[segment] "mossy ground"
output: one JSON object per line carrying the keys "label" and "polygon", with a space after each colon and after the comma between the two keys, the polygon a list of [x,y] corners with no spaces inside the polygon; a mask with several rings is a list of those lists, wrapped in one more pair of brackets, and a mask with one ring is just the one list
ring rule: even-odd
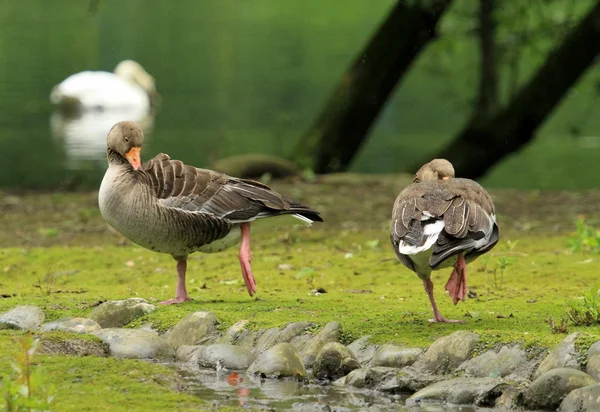
{"label": "mossy ground", "polygon": [[[464,325],[429,323],[430,307],[419,278],[397,262],[389,244],[388,230],[391,207],[397,193],[410,180],[405,176],[377,176],[340,175],[317,179],[317,183],[275,182],[272,186],[322,211],[326,223],[307,229],[283,229],[253,237],[253,266],[258,284],[258,297],[250,298],[245,291],[235,249],[214,255],[192,254],[188,264],[188,290],[194,300],[184,304],[159,308],[156,312],[136,321],[135,325],[150,322],[164,331],[190,312],[201,310],[215,312],[223,329],[241,319],[248,319],[253,329],[279,326],[293,321],[308,320],[321,325],[333,320],[343,324],[345,342],[369,334],[374,342],[393,342],[426,347],[437,337],[462,329],[480,333],[486,345],[517,340],[529,345],[551,346],[565,336],[553,333],[547,321],[551,315],[557,323],[565,316],[565,308],[586,290],[599,283],[600,256],[571,252],[567,244],[577,215],[585,214],[591,224],[599,220],[600,192],[494,191],[502,240],[494,250],[469,266],[469,289],[478,295],[454,306],[442,291],[450,271],[434,274],[435,293],[443,315],[466,320]],[[175,284],[175,265],[172,258],[136,247],[108,228],[97,210],[95,193],[49,194],[4,194],[0,201],[0,303],[0,312],[21,304],[34,304],[43,308],[49,320],[74,315],[86,315],[102,300],[142,297],[153,303],[173,296]],[[67,387],[56,397],[63,410],[89,404],[98,410],[117,404],[148,410],[196,408],[199,400],[173,391],[160,376],[168,376],[168,371],[160,366],[141,362],[94,358],[40,357],[40,362]],[[0,362],[5,363],[12,349],[12,332],[0,333]],[[569,327],[569,332],[583,330],[590,336],[586,340],[600,339],[599,327]],[[328,293],[314,294],[321,287]],[[498,268],[505,264],[503,275]]]}

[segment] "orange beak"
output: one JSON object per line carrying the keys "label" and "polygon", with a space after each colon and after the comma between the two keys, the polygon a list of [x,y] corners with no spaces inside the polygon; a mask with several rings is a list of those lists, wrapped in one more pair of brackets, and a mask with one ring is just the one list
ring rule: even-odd
{"label": "orange beak", "polygon": [[448,176],[444,176],[443,175],[442,180],[447,180],[450,178]]}
{"label": "orange beak", "polygon": [[141,166],[141,154],[140,156],[141,148],[139,147],[132,147],[125,155],[127,159],[132,166],[135,170],[139,169]]}

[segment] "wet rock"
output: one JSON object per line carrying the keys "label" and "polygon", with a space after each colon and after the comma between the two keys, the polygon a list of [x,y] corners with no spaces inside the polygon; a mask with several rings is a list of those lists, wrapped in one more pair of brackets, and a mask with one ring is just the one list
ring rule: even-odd
{"label": "wet rock", "polygon": [[535,372],[533,378],[536,379],[552,369],[559,368],[573,368],[578,369],[579,365],[577,359],[577,352],[575,348],[575,341],[580,334],[577,332],[569,335],[560,343],[548,353]]}
{"label": "wet rock", "polygon": [[[279,343],[293,343],[297,348],[302,345],[297,339],[309,329],[313,324],[309,322],[296,322],[288,324],[285,328],[272,328],[265,331],[259,336],[254,348],[253,352],[259,354]],[[311,337],[307,337],[304,341],[308,340]]]}
{"label": "wet rock", "polygon": [[370,362],[378,348],[378,346],[373,344],[369,342],[370,334],[354,341],[348,345],[348,348],[354,353],[358,360],[362,365],[366,365]]}
{"label": "wet rock", "polygon": [[477,406],[488,407],[494,406],[497,398],[500,397],[507,385],[498,379],[492,378],[455,378],[448,380],[440,381],[424,388],[415,393],[407,399],[406,404],[409,407],[432,401],[460,405],[468,405],[472,404]]}
{"label": "wet rock", "polygon": [[34,330],[38,329],[44,320],[45,316],[43,311],[38,306],[25,305],[21,305],[1,314],[0,315],[0,330],[4,329],[27,330]]}
{"label": "wet rock", "polygon": [[422,349],[416,348],[406,348],[393,345],[383,345],[377,349],[370,363],[370,366],[383,366],[399,368],[412,365],[422,353]]}
{"label": "wet rock", "polygon": [[[235,343],[238,346],[243,347],[251,351],[255,350],[256,343],[259,337],[262,332],[260,331],[256,331],[244,330],[240,332],[240,333]],[[222,343],[224,342],[219,342]]]}
{"label": "wet rock", "polygon": [[97,336],[105,343],[109,345],[111,355],[116,357],[144,359],[149,358],[154,359],[169,360],[174,358],[175,352],[166,342],[165,340],[154,333],[137,329],[106,328],[92,332],[93,335]]}
{"label": "wet rock", "polygon": [[86,356],[107,357],[109,354],[109,346],[100,341],[94,341],[79,339],[50,339],[43,337],[40,343],[39,354],[52,355],[75,356]]}
{"label": "wet rock", "polygon": [[167,343],[176,349],[183,345],[198,345],[208,343],[211,339],[215,339],[217,332],[217,326],[218,322],[214,314],[210,312],[203,312],[199,311],[190,314],[177,323],[167,335]]}
{"label": "wet rock", "polygon": [[500,397],[496,400],[495,407],[500,408],[501,411],[508,410],[522,409],[524,401],[524,394],[527,388],[528,383],[526,384],[519,384],[511,381],[511,385],[506,388]]}
{"label": "wet rock", "polygon": [[289,343],[279,343],[261,354],[258,357],[250,366],[247,372],[250,374],[257,374],[263,377],[274,377],[272,378],[286,377],[303,378],[306,373],[300,354],[296,348]]}
{"label": "wet rock", "polygon": [[520,366],[527,362],[527,355],[525,351],[516,346],[510,347],[506,346],[502,346],[499,351],[490,350],[461,364],[458,370],[464,370],[467,375],[475,377],[491,377],[495,378],[504,377],[514,372]]}
{"label": "wet rock", "polygon": [[398,371],[396,375],[395,381],[390,381],[386,383],[386,385],[390,392],[397,393],[413,393],[433,384],[447,379],[447,377],[442,375],[434,375],[415,369],[412,367],[406,367]]}
{"label": "wet rock", "polygon": [[255,347],[253,351],[254,353],[259,354],[265,351],[278,343],[277,340],[279,336],[281,330],[276,327],[275,328],[271,328],[264,331],[258,338],[256,342]]}
{"label": "wet rock", "polygon": [[246,327],[250,322],[247,320],[240,320],[228,328],[221,338],[219,339],[217,343],[230,344],[235,344],[238,339],[243,333],[247,331]]}
{"label": "wet rock", "polygon": [[353,370],[360,368],[360,364],[352,352],[345,346],[337,342],[330,342],[324,346],[317,357],[314,366],[314,376],[318,379],[323,379],[334,380],[346,375]]}
{"label": "wet rock", "polygon": [[397,371],[395,368],[383,367],[375,367],[371,368],[361,368],[351,371],[346,377],[342,378],[344,385],[362,389],[374,389],[378,387],[383,383],[395,378]]}
{"label": "wet rock", "polygon": [[256,356],[247,349],[237,346],[226,344],[214,344],[202,347],[198,350],[197,355],[199,367],[216,369],[223,368],[230,370],[245,370],[256,360]]}
{"label": "wet rock", "polygon": [[463,331],[458,331],[448,335],[437,339],[428,349],[413,365],[414,368],[425,372],[429,372],[435,374],[448,374],[455,370],[461,363],[470,358],[475,345],[479,341],[479,336],[475,333]]}
{"label": "wet rock", "polygon": [[155,311],[155,306],[147,303],[145,299],[137,298],[130,298],[125,300],[107,301],[100,305],[93,310],[89,317],[96,322],[103,328],[119,328],[126,325],[136,318]]}
{"label": "wet rock", "polygon": [[73,333],[82,334],[89,333],[102,328],[98,323],[91,319],[78,317],[74,317],[72,318],[65,318],[42,325],[41,330],[42,332],[57,331],[61,331]]}
{"label": "wet rock", "polygon": [[600,383],[598,384],[590,385],[571,391],[563,400],[558,410],[560,412],[597,412],[600,408]]}
{"label": "wet rock", "polygon": [[177,361],[181,362],[185,362],[197,364],[198,362],[198,354],[201,348],[205,347],[201,345],[183,345],[177,348],[175,356]]}
{"label": "wet rock", "polygon": [[589,375],[593,377],[598,381],[600,381],[600,341],[593,343],[589,349],[587,353],[587,362],[586,371]]}
{"label": "wet rock", "polygon": [[309,368],[313,366],[319,353],[327,343],[339,341],[341,327],[339,323],[335,322],[330,322],[320,331],[311,338],[307,343],[302,350],[302,360],[305,366]]}
{"label": "wet rock", "polygon": [[546,409],[555,410],[560,404],[563,399],[572,391],[579,388],[595,384],[595,380],[587,374],[579,370],[570,368],[556,368],[545,373],[533,381],[527,391],[525,392],[524,401],[525,406],[530,409]]}

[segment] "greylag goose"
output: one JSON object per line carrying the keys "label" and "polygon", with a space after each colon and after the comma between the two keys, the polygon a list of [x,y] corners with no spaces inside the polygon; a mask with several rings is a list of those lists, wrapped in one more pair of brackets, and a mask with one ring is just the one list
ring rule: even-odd
{"label": "greylag goose", "polygon": [[158,155],[142,166],[140,154],[143,142],[143,133],[139,125],[129,120],[114,125],[107,136],[107,149],[108,167],[99,190],[99,206],[103,216],[110,226],[135,243],[150,250],[170,254],[176,261],[178,279],[175,298],[160,303],[166,304],[179,303],[189,300],[185,284],[188,254],[198,251],[208,253],[221,251],[234,245],[241,239],[239,258],[242,273],[248,293],[252,296],[256,291],[256,285],[251,266],[250,235],[250,226],[274,221],[276,217],[287,218],[293,222],[306,225],[323,221],[317,211],[277,193],[269,187],[258,182],[233,177],[209,170],[196,168],[171,159],[165,154]]}
{"label": "greylag goose", "polygon": [[405,266],[415,272],[422,280],[433,310],[434,316],[431,322],[463,322],[444,318],[437,308],[433,292],[433,284],[430,277],[432,271],[453,266],[453,270],[445,287],[455,305],[461,300],[465,300],[467,293],[467,264],[492,249],[499,239],[499,230],[496,223],[495,208],[490,195],[476,182],[470,179],[454,178],[455,174],[452,164],[444,159],[435,159],[419,168],[412,183],[400,192],[395,202],[392,214],[391,235],[391,242],[398,258]]}

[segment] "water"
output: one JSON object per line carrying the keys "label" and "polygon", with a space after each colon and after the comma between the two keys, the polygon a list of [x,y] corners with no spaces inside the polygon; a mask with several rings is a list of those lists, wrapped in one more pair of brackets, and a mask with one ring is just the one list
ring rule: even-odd
{"label": "water", "polygon": [[241,406],[245,408],[256,408],[270,410],[325,411],[407,411],[411,410],[425,412],[471,412],[476,410],[472,407],[460,406],[424,405],[418,408],[408,408],[404,406],[407,395],[388,395],[373,391],[329,385],[306,384],[291,380],[273,379],[263,379],[242,374],[236,379],[227,378],[231,372],[217,372],[184,365],[173,366],[184,379],[187,387],[190,392],[202,399],[223,406]]}

